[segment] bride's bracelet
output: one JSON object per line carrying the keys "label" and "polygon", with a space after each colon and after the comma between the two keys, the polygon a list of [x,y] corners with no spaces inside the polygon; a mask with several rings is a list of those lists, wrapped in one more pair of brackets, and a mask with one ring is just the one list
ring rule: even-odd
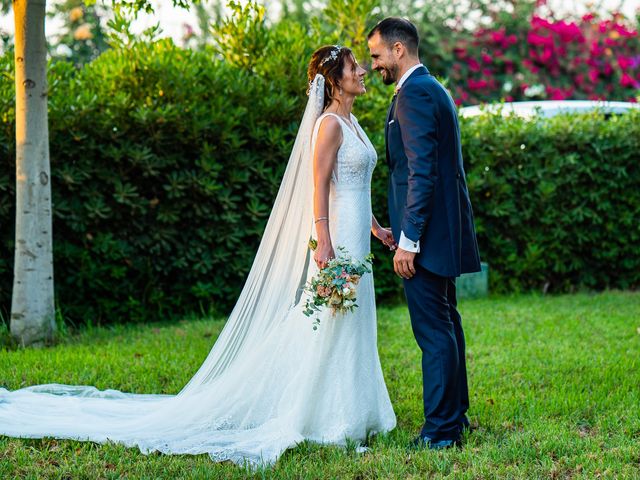
{"label": "bride's bracelet", "polygon": [[328,217],[321,217],[317,218],[314,222],[314,224],[316,224],[321,221],[326,220],[328,221]]}

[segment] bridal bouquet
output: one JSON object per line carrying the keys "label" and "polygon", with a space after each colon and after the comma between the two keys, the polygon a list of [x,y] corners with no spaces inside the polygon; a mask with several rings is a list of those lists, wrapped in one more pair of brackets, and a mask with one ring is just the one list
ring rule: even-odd
{"label": "bridal bouquet", "polygon": [[[305,285],[304,290],[311,297],[306,302],[303,313],[308,316],[321,311],[322,307],[328,306],[333,314],[351,311],[358,306],[356,302],[356,288],[362,275],[371,271],[372,254],[367,255],[363,261],[358,261],[349,256],[348,252],[342,247],[337,247],[338,255],[332,259]],[[312,238],[309,242],[310,249],[314,251],[317,246],[317,241]],[[317,316],[313,324],[313,329],[316,330],[321,320]]]}

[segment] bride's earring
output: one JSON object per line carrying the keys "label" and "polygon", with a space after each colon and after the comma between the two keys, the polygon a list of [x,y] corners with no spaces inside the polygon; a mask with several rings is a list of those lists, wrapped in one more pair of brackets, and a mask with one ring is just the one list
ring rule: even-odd
{"label": "bride's earring", "polygon": [[342,96],[343,95],[343,91],[341,87],[339,90],[339,95]]}

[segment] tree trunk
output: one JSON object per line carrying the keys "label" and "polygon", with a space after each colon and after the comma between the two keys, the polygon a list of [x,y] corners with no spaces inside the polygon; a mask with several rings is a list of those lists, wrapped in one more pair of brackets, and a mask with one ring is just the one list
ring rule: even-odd
{"label": "tree trunk", "polygon": [[15,20],[15,79],[16,101],[16,222],[14,278],[10,327],[12,335],[23,345],[41,345],[55,335],[55,320],[53,279],[51,196],[48,131],[48,95],[46,77],[47,57],[44,24],[45,20],[46,0],[15,0],[13,4]]}

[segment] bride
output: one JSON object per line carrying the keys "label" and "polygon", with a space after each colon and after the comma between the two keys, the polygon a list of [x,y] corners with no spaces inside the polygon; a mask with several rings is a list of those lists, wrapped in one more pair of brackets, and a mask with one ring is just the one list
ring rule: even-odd
{"label": "bride", "polygon": [[[342,246],[354,258],[361,260],[370,252],[370,231],[392,250],[396,246],[390,230],[381,228],[371,211],[370,183],[377,156],[373,146],[351,112],[354,98],[365,93],[364,74],[348,47],[324,46],[313,53],[309,66],[309,99],[283,180],[247,281],[224,328],[200,369],[177,395],[133,394],[111,390],[99,391],[95,387],[48,384],[11,391],[0,389],[0,435],[28,438],[50,437],[103,442],[111,441],[138,448],[143,452],[159,451],[169,454],[209,454],[212,459],[256,466],[273,464],[285,450],[307,439],[313,442],[344,445],[348,439],[362,442],[368,435],[393,429],[397,423],[383,378],[377,350],[376,315],[372,274],[365,274],[360,280],[357,293],[359,307],[349,313],[332,315],[324,309],[318,330],[303,313],[303,286]],[[308,245],[310,235],[318,239],[312,262]]]}

